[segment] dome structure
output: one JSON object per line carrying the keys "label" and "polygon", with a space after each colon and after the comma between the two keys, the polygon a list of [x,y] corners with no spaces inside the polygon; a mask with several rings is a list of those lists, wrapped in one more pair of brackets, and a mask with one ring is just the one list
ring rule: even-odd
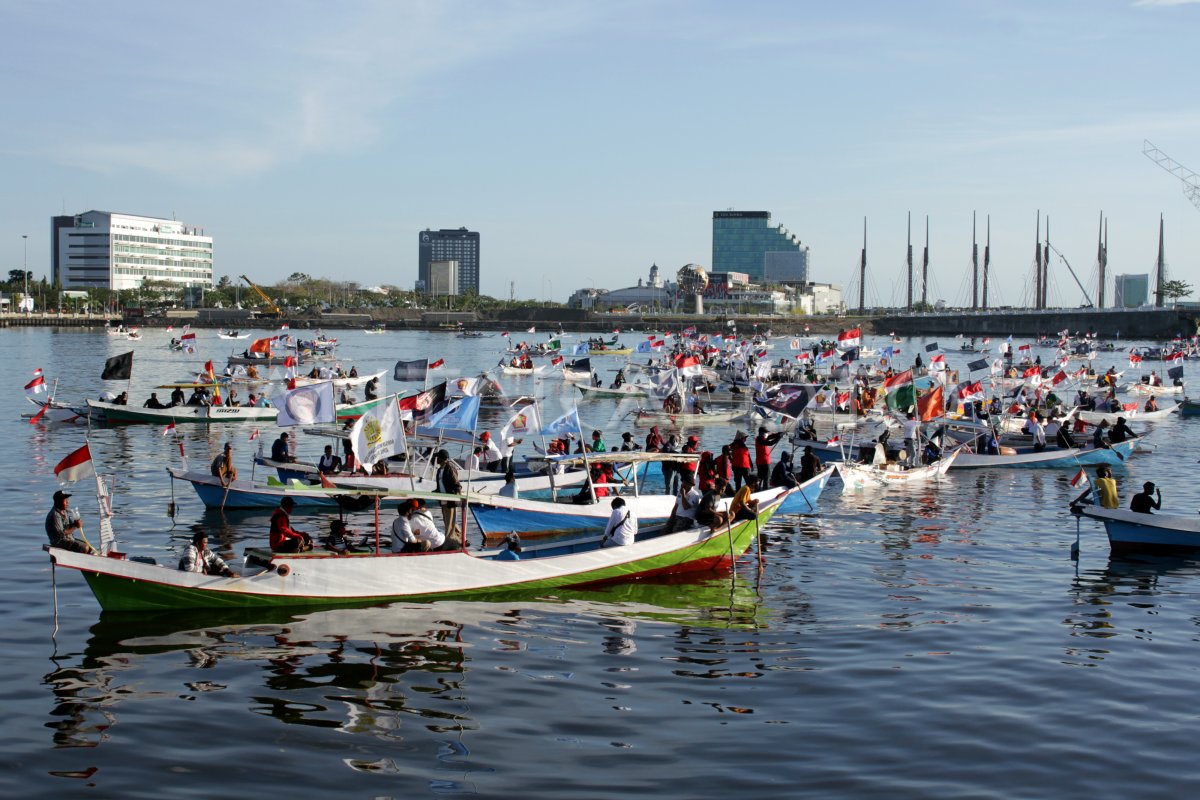
{"label": "dome structure", "polygon": [[677,281],[681,291],[689,295],[702,294],[708,286],[709,280],[707,272],[704,268],[697,264],[687,264],[677,271]]}

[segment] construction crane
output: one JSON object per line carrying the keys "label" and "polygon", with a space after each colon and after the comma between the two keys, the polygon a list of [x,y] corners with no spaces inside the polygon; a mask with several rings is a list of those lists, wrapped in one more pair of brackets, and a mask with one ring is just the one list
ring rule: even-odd
{"label": "construction crane", "polygon": [[267,316],[278,317],[283,316],[283,312],[271,299],[266,293],[255,284],[245,275],[239,276],[260,296],[265,303],[267,308]]}
{"label": "construction crane", "polygon": [[1200,175],[1173,160],[1147,140],[1144,140],[1143,153],[1149,158],[1165,170],[1181,180],[1183,184],[1183,191],[1185,195],[1197,209],[1200,209]]}

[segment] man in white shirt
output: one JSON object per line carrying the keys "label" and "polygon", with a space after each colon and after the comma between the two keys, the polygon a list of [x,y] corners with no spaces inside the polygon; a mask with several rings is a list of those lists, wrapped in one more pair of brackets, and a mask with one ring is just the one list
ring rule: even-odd
{"label": "man in white shirt", "polygon": [[695,519],[698,507],[702,498],[702,493],[694,486],[695,480],[691,472],[684,472],[681,477],[681,488],[676,498],[676,502],[672,512],[672,516],[667,532],[674,532],[687,530],[695,526]]}
{"label": "man in white shirt", "polygon": [[505,482],[503,487],[499,490],[498,495],[504,497],[515,499],[519,499],[519,491],[516,482],[514,473],[510,470],[505,475]]}
{"label": "man in white shirt", "polygon": [[391,550],[393,553],[414,552],[415,537],[409,518],[413,501],[409,501],[401,507],[398,516],[392,524],[392,535]]}
{"label": "man in white shirt", "polygon": [[501,465],[499,469],[507,473],[512,470],[512,457],[517,445],[523,441],[512,437],[507,437],[500,448],[501,458]]}
{"label": "man in white shirt", "polygon": [[612,512],[606,526],[602,543],[604,547],[633,545],[638,529],[638,521],[632,510],[628,508],[623,498],[617,497],[612,502]]}
{"label": "man in white shirt", "polygon": [[421,500],[414,499],[406,501],[392,527],[392,552],[399,553],[428,552],[439,548],[445,543],[445,535],[437,529]]}
{"label": "man in white shirt", "polygon": [[500,462],[503,457],[498,447],[491,437],[490,432],[486,431],[481,434],[480,438],[484,451],[481,461],[486,464],[488,471],[499,471]]}
{"label": "man in white shirt", "polygon": [[483,451],[481,447],[475,447],[472,453],[465,459],[464,466],[467,470],[478,471],[480,468],[480,457]]}
{"label": "man in white shirt", "polygon": [[1035,452],[1042,452],[1046,447],[1046,433],[1045,426],[1042,422],[1039,415],[1035,414],[1030,420],[1032,439],[1033,437],[1033,448]]}

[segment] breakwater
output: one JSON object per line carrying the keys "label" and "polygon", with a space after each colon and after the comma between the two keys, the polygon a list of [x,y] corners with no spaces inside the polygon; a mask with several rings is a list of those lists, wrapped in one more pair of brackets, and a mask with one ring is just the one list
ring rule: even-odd
{"label": "breakwater", "polygon": [[1049,309],[1040,311],[1023,310],[893,315],[878,316],[869,321],[873,333],[884,335],[894,332],[898,336],[962,335],[975,336],[1053,336],[1064,329],[1073,333],[1093,333],[1102,338],[1143,339],[1168,339],[1178,335],[1189,337],[1198,333],[1199,311],[1178,309]]}

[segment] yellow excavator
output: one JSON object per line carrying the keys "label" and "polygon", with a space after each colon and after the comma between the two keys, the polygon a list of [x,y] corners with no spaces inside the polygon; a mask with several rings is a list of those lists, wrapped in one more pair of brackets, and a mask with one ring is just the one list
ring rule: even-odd
{"label": "yellow excavator", "polygon": [[277,306],[267,294],[255,284],[245,275],[239,276],[261,297],[266,306],[266,311],[259,312],[261,316],[276,317],[282,317],[284,312]]}

